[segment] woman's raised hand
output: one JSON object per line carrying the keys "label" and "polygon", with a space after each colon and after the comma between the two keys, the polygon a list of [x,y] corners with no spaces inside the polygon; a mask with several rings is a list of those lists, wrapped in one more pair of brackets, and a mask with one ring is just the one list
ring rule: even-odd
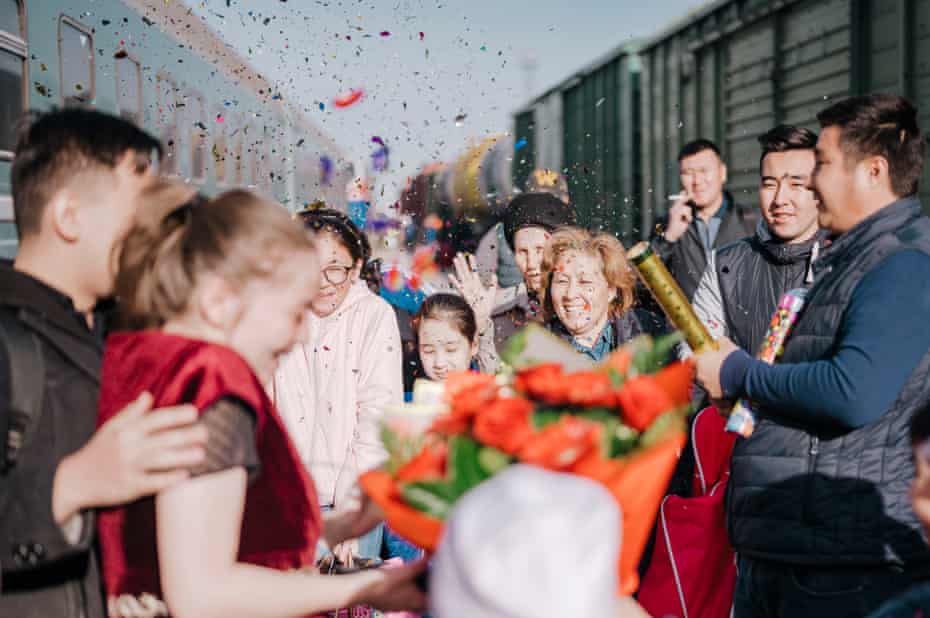
{"label": "woman's raised hand", "polygon": [[496,274],[492,274],[492,280],[490,286],[485,286],[481,279],[474,255],[458,253],[454,259],[455,274],[449,274],[449,279],[452,285],[464,298],[474,311],[479,332],[483,331],[490,320],[494,308],[497,289],[497,279]]}

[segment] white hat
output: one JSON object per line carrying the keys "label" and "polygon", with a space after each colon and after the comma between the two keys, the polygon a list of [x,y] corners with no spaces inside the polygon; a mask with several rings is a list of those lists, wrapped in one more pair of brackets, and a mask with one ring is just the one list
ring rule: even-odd
{"label": "white hat", "polygon": [[536,618],[603,615],[616,604],[618,584],[618,563],[621,538],[621,514],[617,503],[608,491],[596,482],[574,475],[555,473],[529,465],[513,465],[469,492],[457,504],[446,523],[444,536],[433,561],[430,577],[431,612],[439,618]]}

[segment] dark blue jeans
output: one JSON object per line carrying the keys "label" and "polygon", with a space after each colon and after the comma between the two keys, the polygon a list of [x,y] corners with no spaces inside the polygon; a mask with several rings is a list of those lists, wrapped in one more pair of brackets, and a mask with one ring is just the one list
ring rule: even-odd
{"label": "dark blue jeans", "polygon": [[888,568],[834,568],[793,566],[758,560],[740,556],[738,560],[738,575],[734,599],[734,618],[863,618],[878,608],[886,601],[898,595],[916,582],[902,569]]}

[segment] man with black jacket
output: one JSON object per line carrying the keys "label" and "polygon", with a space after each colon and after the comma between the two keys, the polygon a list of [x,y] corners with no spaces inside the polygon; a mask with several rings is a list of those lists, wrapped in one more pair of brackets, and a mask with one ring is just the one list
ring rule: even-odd
{"label": "man with black jacket", "polygon": [[831,234],[832,243],[815,262],[815,283],[777,365],[764,364],[723,337],[718,350],[696,356],[698,378],[713,398],[749,397],[760,407],[754,434],[735,443],[728,489],[728,534],[740,560],[734,604],[736,618],[754,617],[863,616],[911,584],[930,577],[930,552],[907,495],[915,473],[908,430],[911,416],[930,402],[930,332],[925,323],[930,307],[930,219],[922,215],[917,193],[925,156],[925,141],[917,123],[917,109],[896,95],[878,94],[842,100],[818,114],[822,130],[817,143],[813,186],[819,198],[819,225]]}
{"label": "man with black jacket", "polygon": [[[11,176],[14,211],[20,244],[15,263],[0,262],[0,319],[7,331],[18,330],[38,352],[35,357],[9,344],[0,356],[0,425],[8,425],[14,448],[0,464],[0,617],[101,618],[106,615],[96,559],[94,508],[121,504],[156,492],[188,477],[188,468],[203,461],[206,429],[196,422],[196,410],[188,406],[149,412],[152,397],[144,395],[95,433],[104,330],[97,303],[112,294],[114,247],[133,218],[139,194],[149,180],[150,156],[161,148],[156,140],[126,121],[96,111],[73,109],[41,115],[24,130],[16,149]],[[30,386],[33,409],[13,410],[14,390]],[[35,378],[39,367],[22,367],[35,358],[41,359],[41,378]]]}
{"label": "man with black jacket", "polygon": [[816,134],[807,129],[781,124],[758,138],[761,147],[759,201],[762,219],[753,235],[730,244],[715,252],[699,284],[692,303],[696,313],[714,337],[728,336],[742,349],[755,352],[764,338],[771,316],[783,294],[792,289],[810,286],[813,282],[813,264],[827,234],[819,231],[817,203],[811,184],[815,161]]}
{"label": "man with black jacket", "polygon": [[732,242],[753,234],[759,219],[754,209],[738,204],[724,187],[727,179],[727,168],[721,157],[719,149],[712,141],[699,139],[685,145],[678,154],[679,173],[682,190],[669,210],[667,217],[657,225],[651,241],[654,250],[663,260],[689,300],[693,297],[699,281],[707,266],[712,251]]}

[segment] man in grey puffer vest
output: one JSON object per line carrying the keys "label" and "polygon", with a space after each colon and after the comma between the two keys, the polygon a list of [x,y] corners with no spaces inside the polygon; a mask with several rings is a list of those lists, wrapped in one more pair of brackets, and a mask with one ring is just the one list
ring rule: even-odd
{"label": "man in grey puffer vest", "polygon": [[743,349],[754,353],[762,342],[772,315],[782,295],[790,289],[806,287],[813,283],[813,263],[822,247],[826,233],[819,230],[817,200],[811,184],[815,161],[816,134],[805,128],[779,125],[757,138],[761,146],[759,200],[762,217],[754,235],[732,243],[714,252],[699,284],[692,303],[696,313],[715,338],[727,336]]}
{"label": "man in grey puffer vest", "polygon": [[720,350],[697,356],[698,378],[713,398],[733,399],[746,395],[760,406],[760,418],[753,436],[736,444],[728,490],[728,533],[740,560],[734,606],[736,618],[755,617],[862,616],[914,582],[930,577],[930,553],[907,494],[914,475],[908,425],[914,411],[930,403],[930,330],[924,322],[930,311],[930,222],[922,215],[916,195],[926,147],[917,123],[917,109],[896,95],[879,94],[843,100],[817,115],[823,130],[818,140],[813,184],[820,200],[820,225],[832,234],[832,243],[814,264],[816,281],[778,364],[770,366],[756,360],[727,339],[720,339]]}

